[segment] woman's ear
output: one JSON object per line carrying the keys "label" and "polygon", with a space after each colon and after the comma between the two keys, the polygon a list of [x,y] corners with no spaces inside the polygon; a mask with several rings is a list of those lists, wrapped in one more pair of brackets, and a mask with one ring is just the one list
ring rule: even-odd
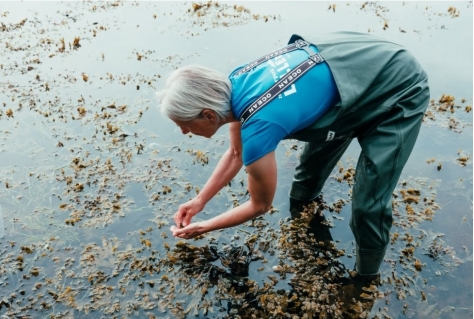
{"label": "woman's ear", "polygon": [[216,117],[215,113],[214,112],[214,111],[208,109],[204,109],[202,112],[202,114],[207,120],[211,120],[211,121],[215,119]]}

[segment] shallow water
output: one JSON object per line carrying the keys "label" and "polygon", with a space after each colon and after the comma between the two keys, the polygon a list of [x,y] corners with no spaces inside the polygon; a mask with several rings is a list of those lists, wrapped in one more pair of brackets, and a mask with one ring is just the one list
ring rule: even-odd
{"label": "shallow water", "polygon": [[[308,34],[339,30],[370,32],[406,46],[419,60],[430,76],[433,119],[426,118],[416,146],[400,180],[394,212],[393,242],[383,264],[377,298],[363,300],[360,313],[353,309],[331,317],[472,318],[472,113],[465,110],[472,105],[472,2],[348,2],[251,2],[210,4],[194,12],[192,2],[3,2],[0,7],[0,35],[5,45],[0,50],[0,203],[6,235],[0,239],[0,315],[7,317],[56,318],[146,317],[169,318],[195,317],[236,317],[232,309],[237,304],[243,317],[242,299],[228,286],[241,279],[222,277],[217,284],[209,281],[205,275],[211,265],[227,269],[219,260],[204,263],[190,272],[177,258],[180,247],[169,231],[174,211],[203,185],[227,145],[225,128],[210,140],[181,134],[172,122],[158,115],[154,92],[162,88],[164,76],[176,67],[195,62],[226,72],[286,43],[292,33]],[[215,232],[190,243],[198,248],[214,244],[222,254],[227,244],[242,247],[255,234],[259,243],[270,242],[270,249],[261,252],[264,257],[250,262],[248,279],[258,284],[260,305],[249,304],[269,316],[273,311],[263,296],[267,294],[279,302],[277,290],[292,291],[291,281],[302,277],[296,272],[280,275],[271,268],[289,262],[284,242],[289,207],[287,196],[298,153],[292,146],[299,143],[287,140],[278,147],[279,183],[273,206],[277,210],[250,224]],[[349,184],[336,181],[341,175],[336,169],[323,190],[327,204],[345,201],[339,213],[327,209],[323,212],[332,226],[331,235],[344,255],[333,260],[351,270],[354,263],[354,245],[348,222],[350,217]],[[247,199],[245,175],[243,171],[209,203],[196,220],[205,219]],[[412,205],[416,213],[408,213],[400,192],[409,188],[417,189],[426,200]],[[356,165],[359,145],[353,142],[340,163],[346,169]],[[434,110],[443,94],[455,97],[453,113]],[[208,164],[196,155],[199,150],[208,157]],[[260,289],[270,282],[274,285],[265,293]],[[81,46],[71,47],[76,36]],[[429,207],[434,215],[421,214]],[[268,276],[276,276],[278,283],[270,280]]]}

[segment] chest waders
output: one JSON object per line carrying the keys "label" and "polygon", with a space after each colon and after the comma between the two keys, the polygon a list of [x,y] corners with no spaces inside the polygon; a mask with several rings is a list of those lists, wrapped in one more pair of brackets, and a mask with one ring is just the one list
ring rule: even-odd
{"label": "chest waders", "polygon": [[[429,91],[427,75],[413,56],[401,46],[371,35],[352,32],[338,32],[319,37],[305,37],[306,41],[317,46],[319,53],[328,65],[332,73],[342,100],[330,109],[313,124],[287,137],[305,142],[295,173],[289,197],[302,201],[314,200],[321,192],[325,182],[353,139],[357,139],[361,147],[361,152],[356,167],[355,180],[352,191],[352,213],[350,224],[356,243],[356,271],[363,276],[377,274],[390,241],[390,231],[392,224],[392,195],[403,169],[415,144],[429,100]],[[304,38],[294,34],[289,41],[290,45]]]}
{"label": "chest waders", "polygon": [[[299,200],[310,200],[319,195],[328,177],[353,139],[357,139],[361,148],[361,152],[356,167],[355,180],[352,191],[352,211],[350,226],[356,240],[356,269],[360,275],[370,275],[378,273],[381,263],[390,240],[390,231],[392,224],[392,195],[403,169],[415,144],[429,100],[429,91],[427,75],[414,57],[401,46],[370,35],[351,32],[339,32],[316,38],[305,38],[309,42],[315,44],[328,65],[333,75],[341,97],[341,102],[334,106],[313,124],[288,137],[306,142],[297,167],[289,196]],[[295,35],[290,39],[290,43],[302,38]]]}

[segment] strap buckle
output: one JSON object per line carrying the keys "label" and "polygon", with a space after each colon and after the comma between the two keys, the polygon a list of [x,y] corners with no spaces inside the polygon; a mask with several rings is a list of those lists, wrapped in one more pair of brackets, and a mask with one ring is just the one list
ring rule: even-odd
{"label": "strap buckle", "polygon": [[316,63],[320,63],[324,61],[324,59],[319,53],[316,53],[312,54],[313,55],[309,56],[309,58]]}
{"label": "strap buckle", "polygon": [[300,40],[295,41],[295,44],[298,49],[302,48],[306,46],[309,46],[309,43],[307,41],[299,39]]}

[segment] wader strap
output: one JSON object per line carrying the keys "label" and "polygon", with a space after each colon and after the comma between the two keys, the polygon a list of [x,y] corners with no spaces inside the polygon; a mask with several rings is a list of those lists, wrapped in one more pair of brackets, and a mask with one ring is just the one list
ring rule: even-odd
{"label": "wader strap", "polygon": [[313,53],[310,57],[295,68],[291,71],[286,74],[276,83],[256,100],[246,108],[244,112],[241,114],[240,119],[242,125],[257,111],[262,108],[278,96],[295,82],[299,78],[314,66],[325,61],[319,53]]}
{"label": "wader strap", "polygon": [[[234,76],[237,76],[247,72],[259,65],[277,56],[302,48],[306,50],[308,48],[309,50],[310,43],[307,42],[303,40],[298,40],[293,43],[283,48],[274,51],[250,63],[246,66],[237,72],[236,72]],[[312,52],[310,55],[313,54]]]}

